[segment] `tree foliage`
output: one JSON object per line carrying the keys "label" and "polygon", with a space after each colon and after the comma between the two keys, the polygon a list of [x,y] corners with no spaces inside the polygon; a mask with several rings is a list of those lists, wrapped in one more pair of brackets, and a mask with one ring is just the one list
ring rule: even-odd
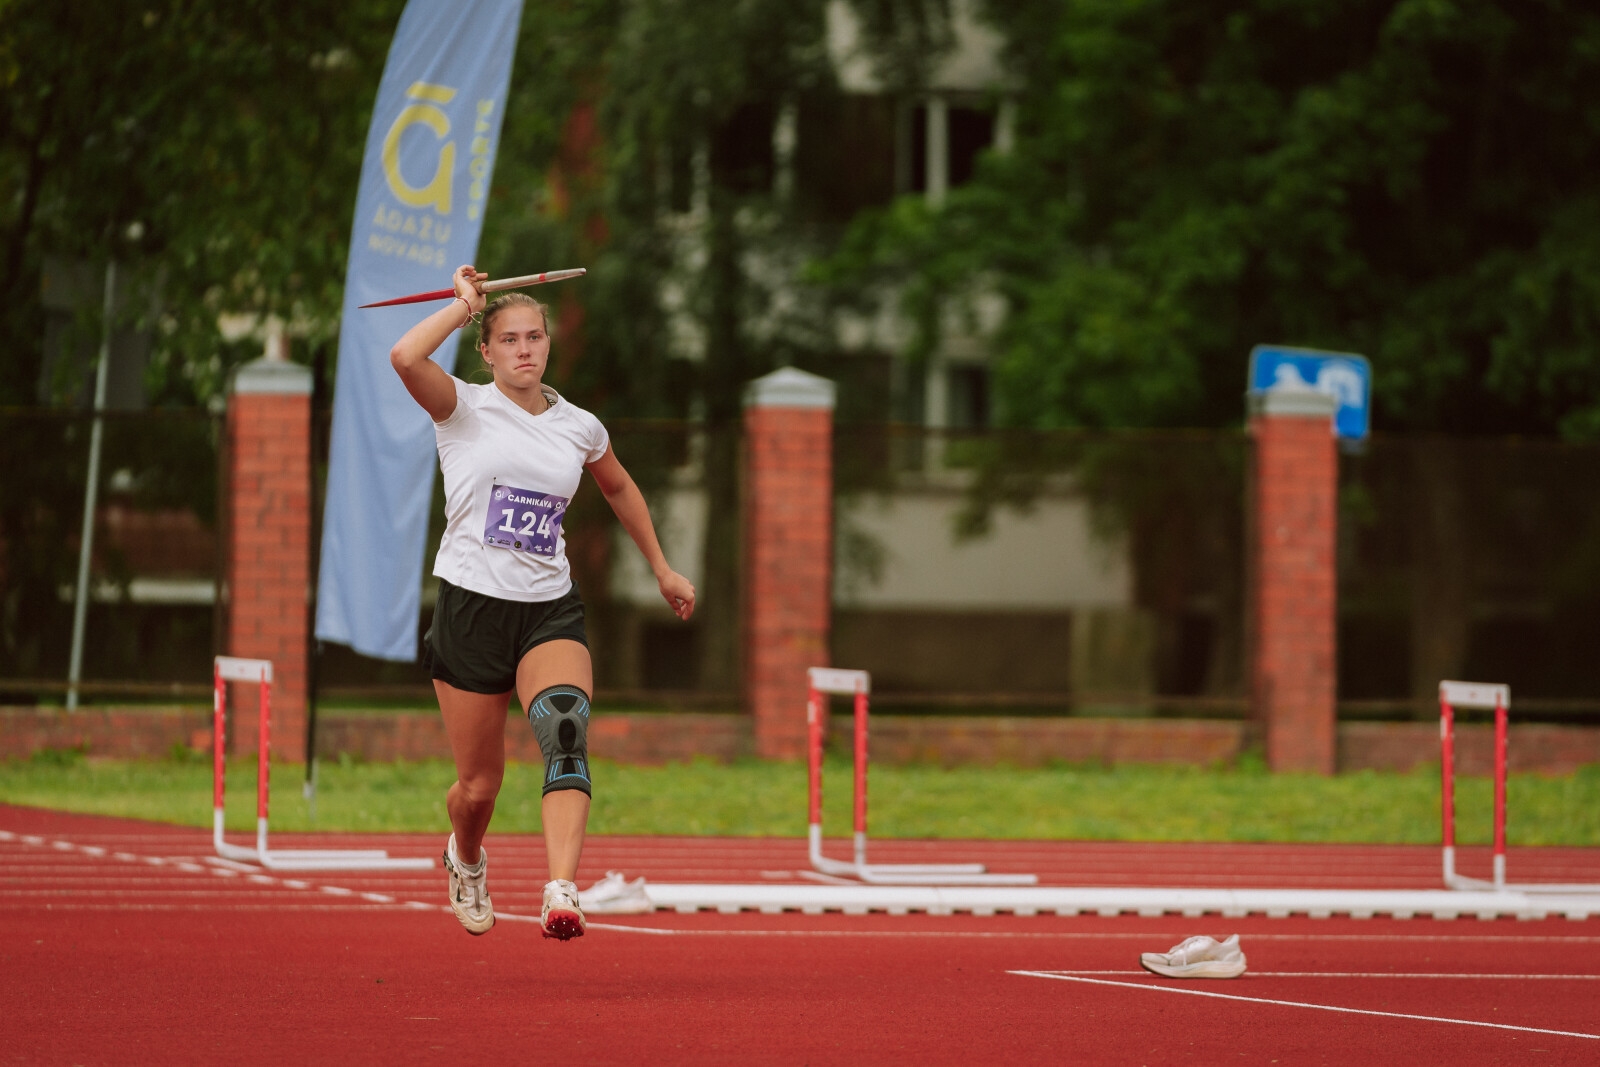
{"label": "tree foliage", "polygon": [[1006,34],[1023,93],[1016,151],[994,158],[937,213],[909,200],[861,222],[833,266],[834,278],[894,272],[905,307],[922,321],[921,349],[937,343],[937,311],[977,279],[995,286],[1010,305],[995,371],[1006,420],[1032,426],[1222,425],[1239,419],[1245,355],[1252,344],[1271,341],[1366,353],[1374,360],[1379,426],[1473,432],[1600,433],[1600,12],[1573,0],[1310,0],[1294,4],[1275,0],[1013,0],[987,9]]}
{"label": "tree foliage", "polygon": [[[312,344],[329,341],[335,332],[358,169],[372,101],[400,7],[400,0],[347,0],[336,5],[286,0],[14,0],[0,8],[0,284],[8,297],[0,313],[0,402],[14,404],[31,400],[39,360],[39,279],[46,258],[123,261],[132,276],[160,277],[160,321],[139,323],[159,335],[152,381],[158,399],[191,403],[220,389],[223,374],[217,318],[221,311],[271,313],[313,324]],[[81,293],[83,304],[98,310],[99,292]]]}

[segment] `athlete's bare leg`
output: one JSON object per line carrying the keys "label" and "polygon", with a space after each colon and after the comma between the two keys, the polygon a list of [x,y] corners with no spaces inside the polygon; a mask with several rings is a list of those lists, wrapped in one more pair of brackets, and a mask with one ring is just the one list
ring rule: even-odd
{"label": "athlete's bare leg", "polygon": [[447,810],[455,835],[457,856],[466,864],[476,864],[480,856],[480,846],[494,809],[495,801],[503,780],[505,759],[504,735],[510,693],[482,694],[461,690],[435,679],[434,684],[459,777],[447,792]]}
{"label": "athlete's bare leg", "polygon": [[[592,699],[593,689],[592,664],[588,648],[580,642],[558,638],[541,644],[527,652],[518,666],[517,689],[524,708],[543,690],[558,685],[569,685],[580,689]],[[541,813],[551,880],[574,880],[582,852],[591,798],[579,789],[557,790],[543,797]]]}

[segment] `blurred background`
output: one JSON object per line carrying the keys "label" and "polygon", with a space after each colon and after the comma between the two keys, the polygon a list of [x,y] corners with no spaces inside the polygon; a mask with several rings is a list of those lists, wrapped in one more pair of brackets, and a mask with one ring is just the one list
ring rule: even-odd
{"label": "blurred background", "polygon": [[[1574,0],[1306,0],[739,0],[527,0],[478,265],[493,277],[582,264],[589,277],[557,290],[553,385],[610,426],[618,454],[646,491],[671,560],[700,587],[693,625],[677,626],[597,492],[581,493],[567,521],[569,553],[591,613],[601,699],[616,707],[739,709],[740,393],[751,378],[790,364],[837,381],[833,663],[873,671],[876,709],[888,713],[1242,718],[1248,715],[1245,367],[1251,345],[1273,341],[1368,355],[1374,374],[1371,442],[1340,460],[1338,684],[1342,719],[1431,718],[1440,677],[1509,681],[1522,719],[1600,722],[1600,155],[1600,13]],[[325,469],[345,261],[364,135],[401,2],[12,2],[0,9],[0,704],[57,704],[66,679],[104,269],[119,269],[84,673],[88,702],[207,700],[211,657],[227,644],[219,598],[222,416],[229,370],[276,344],[314,372],[313,468]],[[421,708],[432,702],[422,669],[327,647],[318,680],[324,703]],[[426,569],[443,524],[437,500]]]}

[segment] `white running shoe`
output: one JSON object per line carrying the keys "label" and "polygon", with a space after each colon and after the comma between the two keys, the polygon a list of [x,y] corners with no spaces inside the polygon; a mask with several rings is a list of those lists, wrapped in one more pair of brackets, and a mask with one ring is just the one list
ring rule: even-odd
{"label": "white running shoe", "polygon": [[577,885],[573,881],[559,879],[548,882],[544,888],[541,924],[544,937],[565,940],[583,936],[585,929],[585,919],[579,904]]}
{"label": "white running shoe", "polygon": [[642,876],[630,882],[619,871],[608,871],[606,877],[582,892],[581,898],[588,910],[601,914],[631,914],[652,912],[654,908],[646,887],[646,880]]}
{"label": "white running shoe", "polygon": [[451,834],[442,861],[449,874],[449,886],[450,904],[462,926],[472,935],[482,935],[496,923],[491,901],[486,885],[486,851],[480,847],[480,859],[475,868],[467,865],[457,855],[455,837]]}
{"label": "white running shoe", "polygon": [[1244,973],[1246,966],[1246,959],[1239,945],[1239,935],[1235,934],[1220,943],[1209,936],[1199,935],[1188,938],[1165,953],[1141,953],[1140,962],[1144,969],[1156,974],[1173,978],[1234,978]]}

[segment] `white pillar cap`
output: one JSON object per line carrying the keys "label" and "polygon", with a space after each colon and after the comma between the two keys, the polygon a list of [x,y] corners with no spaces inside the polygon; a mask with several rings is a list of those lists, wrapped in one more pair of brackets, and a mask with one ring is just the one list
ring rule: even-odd
{"label": "white pillar cap", "polygon": [[313,388],[312,371],[303,365],[276,359],[258,358],[239,367],[234,375],[231,392],[235,394],[311,395]]}
{"label": "white pillar cap", "polygon": [[836,384],[830,380],[792,367],[785,367],[747,383],[744,395],[744,407],[771,407],[833,409],[836,403]]}
{"label": "white pillar cap", "polygon": [[1253,415],[1303,417],[1318,417],[1331,420],[1338,410],[1339,402],[1335,396],[1315,389],[1284,387],[1248,392],[1249,411]]}

